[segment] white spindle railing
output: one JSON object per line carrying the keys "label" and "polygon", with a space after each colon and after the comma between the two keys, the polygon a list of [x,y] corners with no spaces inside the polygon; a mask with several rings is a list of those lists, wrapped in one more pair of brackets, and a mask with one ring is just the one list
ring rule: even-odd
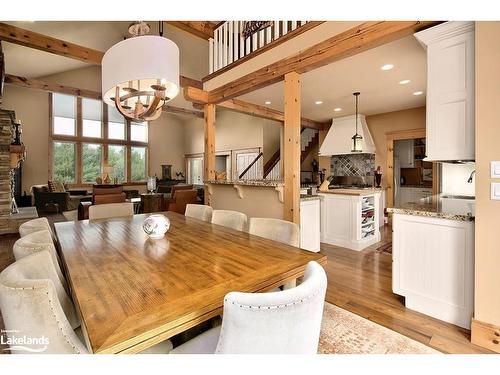
{"label": "white spindle railing", "polygon": [[280,167],[280,163],[278,162],[271,170],[265,178],[265,180],[281,180]]}
{"label": "white spindle railing", "polygon": [[209,39],[209,74],[213,73],[229,65],[272,42],[282,37],[288,33],[304,25],[308,21],[271,21],[272,25],[266,29],[258,31],[251,36],[245,39],[242,34],[244,21],[227,21],[214,30],[214,38]]}

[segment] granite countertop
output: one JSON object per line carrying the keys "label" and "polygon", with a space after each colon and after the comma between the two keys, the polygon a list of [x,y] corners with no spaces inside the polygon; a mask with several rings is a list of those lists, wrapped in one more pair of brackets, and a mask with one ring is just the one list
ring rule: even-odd
{"label": "granite countertop", "polygon": [[211,184],[228,185],[256,186],[257,187],[275,187],[282,186],[284,185],[283,181],[271,180],[238,180],[234,181],[226,180],[210,180],[205,183]]}
{"label": "granite countertop", "polygon": [[302,194],[300,196],[301,201],[319,200],[320,198],[320,196],[316,194],[312,195]]}
{"label": "granite countertop", "polygon": [[452,220],[467,221],[473,221],[475,217],[475,200],[470,199],[456,199],[444,198],[440,195],[434,195],[434,196],[420,200],[419,202],[406,203],[397,207],[387,208],[387,211],[393,213],[440,218]]}
{"label": "granite countertop", "polygon": [[341,189],[331,189],[327,191],[318,191],[318,193],[325,194],[335,194],[346,195],[363,196],[372,195],[375,193],[379,193],[384,191],[386,189],[382,188],[378,188],[356,189],[345,189],[339,188]]}

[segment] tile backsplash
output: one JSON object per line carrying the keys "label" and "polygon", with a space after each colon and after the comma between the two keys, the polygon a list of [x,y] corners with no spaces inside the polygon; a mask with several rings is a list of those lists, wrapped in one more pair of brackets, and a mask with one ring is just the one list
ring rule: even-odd
{"label": "tile backsplash", "polygon": [[336,155],[331,157],[331,171],[332,175],[337,176],[373,176],[375,168],[375,154],[362,153],[360,154],[356,154]]}

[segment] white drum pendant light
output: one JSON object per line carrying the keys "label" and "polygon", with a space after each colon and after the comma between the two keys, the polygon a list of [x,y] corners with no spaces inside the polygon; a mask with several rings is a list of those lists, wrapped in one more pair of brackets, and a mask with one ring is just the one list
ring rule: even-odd
{"label": "white drum pendant light", "polygon": [[156,120],[161,114],[163,105],[178,95],[179,91],[179,50],[176,44],[170,40],[161,36],[144,35],[149,32],[149,27],[144,21],[130,25],[129,32],[134,36],[120,42],[109,49],[105,54],[102,61],[102,89],[103,99],[107,104],[114,105],[121,114],[131,120],[139,122]]}

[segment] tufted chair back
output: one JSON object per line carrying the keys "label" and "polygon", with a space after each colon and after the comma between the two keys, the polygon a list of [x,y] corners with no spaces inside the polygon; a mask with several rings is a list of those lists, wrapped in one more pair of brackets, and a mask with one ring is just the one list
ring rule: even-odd
{"label": "tufted chair back", "polygon": [[127,202],[122,203],[113,203],[101,204],[93,205],[89,207],[89,218],[90,220],[110,218],[130,216],[134,215],[133,203]]}
{"label": "tufted chair back", "polygon": [[23,237],[31,233],[42,230],[48,230],[52,233],[49,222],[48,222],[47,218],[43,217],[39,218],[33,219],[23,223],[19,226],[19,232],[21,237]]}
{"label": "tufted chair back", "polygon": [[[73,329],[80,326],[72,303],[60,282],[53,265],[51,256],[48,251],[42,251],[22,258],[6,268],[0,275],[0,308],[6,329],[18,331],[15,337],[25,335],[32,338],[39,338],[44,337],[48,339],[47,346],[44,351],[43,345],[34,345],[31,349],[40,349],[42,353],[88,353],[87,348],[76,335]],[[27,354],[31,352],[21,349],[11,348],[11,353]]]}
{"label": "tufted chair back", "polygon": [[317,353],[327,282],[326,274],[323,268],[316,262],[309,262],[304,275],[304,281],[298,287],[284,291],[272,293],[248,293],[232,292],[227,294],[224,300],[224,308],[223,321],[217,346],[216,353],[237,354],[313,354]]}
{"label": "tufted chair back", "polygon": [[210,206],[198,204],[187,204],[185,210],[185,216],[191,217],[194,218],[208,222],[211,222],[213,211],[212,207]]}
{"label": "tufted chair back", "polygon": [[293,246],[300,247],[300,230],[298,224],[283,220],[271,218],[251,218],[249,222],[249,233],[255,235],[263,237]]}
{"label": "tufted chair back", "polygon": [[223,226],[237,230],[242,231],[246,229],[247,221],[247,216],[243,213],[237,211],[225,210],[214,210],[212,214],[212,218],[211,223]]}
{"label": "tufted chair back", "polygon": [[59,257],[53,242],[51,233],[47,230],[36,231],[18,239],[14,244],[13,249],[14,259],[19,260],[36,252],[47,251],[50,253],[55,270],[59,278],[65,289],[67,289],[67,285],[61,270]]}

